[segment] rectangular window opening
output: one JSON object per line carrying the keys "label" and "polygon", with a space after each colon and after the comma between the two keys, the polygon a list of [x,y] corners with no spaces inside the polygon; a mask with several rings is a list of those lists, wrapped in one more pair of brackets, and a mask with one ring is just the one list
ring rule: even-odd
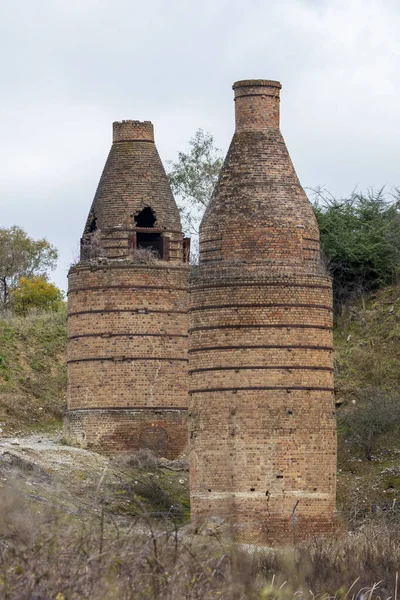
{"label": "rectangular window opening", "polygon": [[160,233],[148,233],[136,232],[136,248],[147,249],[153,252],[159,258],[164,258],[164,244],[163,239]]}

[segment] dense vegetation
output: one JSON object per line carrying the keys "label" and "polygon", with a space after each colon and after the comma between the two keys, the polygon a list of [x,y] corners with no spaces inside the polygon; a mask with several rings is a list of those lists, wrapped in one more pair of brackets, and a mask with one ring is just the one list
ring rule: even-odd
{"label": "dense vegetation", "polygon": [[333,279],[334,299],[337,310],[350,299],[358,298],[365,293],[396,282],[400,274],[400,194],[397,190],[394,196],[390,196],[382,189],[376,192],[370,190],[367,194],[353,193],[347,198],[339,200],[326,193],[318,192],[315,199],[314,208],[321,234],[321,248],[326,260],[328,269]]}

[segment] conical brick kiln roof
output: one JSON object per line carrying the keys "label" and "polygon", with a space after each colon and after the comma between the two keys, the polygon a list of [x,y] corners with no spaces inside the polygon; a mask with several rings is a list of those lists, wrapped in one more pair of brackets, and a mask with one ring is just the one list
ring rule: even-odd
{"label": "conical brick kiln roof", "polygon": [[[311,205],[299,182],[279,127],[279,94],[281,86],[279,82],[263,80],[239,81],[233,85],[235,95],[236,130],[221,172],[220,178],[201,224],[201,263],[215,261],[267,261],[275,265],[305,266],[309,272],[309,249],[319,250],[319,231]],[[312,270],[317,267],[317,260],[312,260]]]}
{"label": "conical brick kiln roof", "polygon": [[154,143],[153,124],[148,121],[142,122],[129,120],[113,123],[113,143],[102,174],[90,211],[85,228],[84,233],[89,233],[99,228],[103,233],[117,229],[132,229],[136,226],[135,215],[147,207],[151,207],[156,221],[150,226],[167,231],[181,231],[180,216],[165,171]]}

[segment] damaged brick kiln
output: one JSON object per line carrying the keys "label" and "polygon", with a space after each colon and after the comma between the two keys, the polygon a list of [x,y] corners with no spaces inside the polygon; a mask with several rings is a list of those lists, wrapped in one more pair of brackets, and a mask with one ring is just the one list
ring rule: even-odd
{"label": "damaged brick kiln", "polygon": [[250,79],[234,83],[236,129],[215,190],[202,222],[200,232],[200,265],[191,275],[190,337],[189,341],[190,395],[189,411],[191,447],[190,464],[192,519],[196,522],[218,515],[231,523],[238,539],[249,542],[274,543],[300,536],[330,531],[334,522],[335,500],[336,440],[333,395],[332,310],[331,283],[320,262],[319,230],[310,204],[299,182],[280,131],[280,82]]}
{"label": "damaged brick kiln", "polygon": [[81,243],[80,262],[69,271],[68,308],[68,404],[65,419],[66,434],[72,443],[110,451],[149,448],[157,454],[172,458],[184,450],[187,444],[187,372],[188,241],[183,237],[179,213],[154,142],[153,125],[149,122],[123,121],[113,123],[113,143],[92,204]]}

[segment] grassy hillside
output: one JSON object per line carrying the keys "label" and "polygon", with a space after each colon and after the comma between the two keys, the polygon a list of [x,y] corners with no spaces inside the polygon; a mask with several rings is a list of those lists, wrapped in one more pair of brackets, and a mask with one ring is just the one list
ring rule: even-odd
{"label": "grassy hillside", "polygon": [[[400,286],[384,288],[346,309],[338,319],[334,332],[335,350],[335,383],[338,408],[338,505],[350,519],[363,518],[371,513],[391,513],[394,518],[397,514],[397,504],[400,499],[400,422],[399,417],[400,391]],[[363,444],[369,435],[374,435],[374,443],[371,460],[366,460]],[[348,417],[355,416],[359,436],[353,435],[348,425]],[[389,425],[384,426],[384,411],[390,411],[388,415]],[[384,405],[387,398],[390,402],[389,406]]]}
{"label": "grassy hillside", "polygon": [[385,288],[347,308],[337,320],[334,342],[335,348],[335,386],[338,400],[348,400],[359,392],[360,388],[367,386],[381,387],[386,390],[398,390],[400,386],[400,286]]}
{"label": "grassy hillside", "polygon": [[64,311],[56,313],[33,314],[25,318],[8,315],[0,317],[0,427],[6,435],[38,429],[48,429],[60,425],[61,414],[66,401],[66,316]]}

